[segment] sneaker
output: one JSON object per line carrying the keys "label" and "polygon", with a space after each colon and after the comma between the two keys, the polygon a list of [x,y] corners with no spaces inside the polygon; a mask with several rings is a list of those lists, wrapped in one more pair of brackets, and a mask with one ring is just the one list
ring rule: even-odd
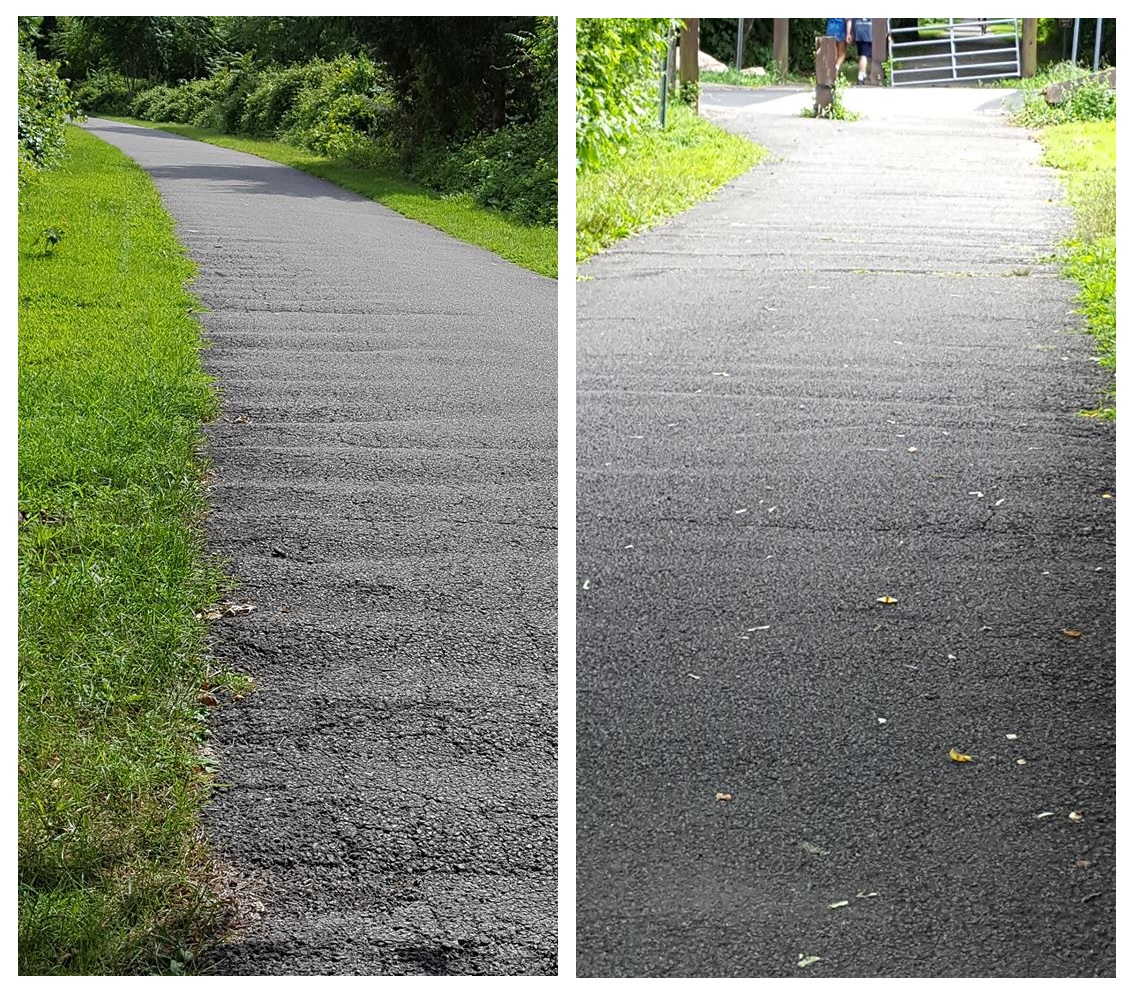
{"label": "sneaker", "polygon": [[866,82],[866,76],[862,74],[858,74],[857,81],[858,85],[864,85]]}

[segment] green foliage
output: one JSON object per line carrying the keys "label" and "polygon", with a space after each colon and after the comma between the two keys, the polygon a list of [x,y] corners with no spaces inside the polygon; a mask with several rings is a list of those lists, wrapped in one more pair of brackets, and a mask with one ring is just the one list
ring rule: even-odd
{"label": "green foliage", "polygon": [[801,116],[807,118],[822,118],[830,120],[849,121],[859,120],[859,113],[847,109],[842,102],[839,88],[835,86],[832,90],[830,104],[826,107],[820,110],[816,104],[812,107],[803,109]]}
{"label": "green foliage", "polygon": [[150,81],[168,83],[201,77],[207,73],[211,62],[221,52],[222,44],[215,18],[198,16],[69,16],[59,18],[50,39],[51,50],[63,63],[65,73],[70,79],[81,80],[98,71],[114,71],[133,81]]}
{"label": "green foliage", "polygon": [[69,116],[77,115],[78,111],[65,83],[59,78],[56,65],[39,60],[29,51],[21,47],[18,53],[18,175],[21,185],[37,171],[54,165],[62,158],[65,147],[64,137],[66,122]]}
{"label": "green foliage", "polygon": [[[392,104],[384,77],[368,58],[343,56],[329,64],[310,65],[303,86],[295,87],[292,81],[281,79],[283,87],[294,94],[292,105],[280,120],[279,137],[311,151],[333,157],[350,157],[363,160],[374,155],[373,144],[378,137],[388,133]],[[284,105],[286,95],[279,95],[278,106]]]}
{"label": "green foliage", "polygon": [[204,559],[199,525],[206,503],[196,451],[202,422],[215,407],[212,386],[200,367],[196,303],[184,289],[193,269],[172,233],[172,224],[146,174],[117,150],[71,127],[66,160],[21,194],[19,217],[19,450],[18,609],[19,733],[18,764],[19,970],[23,975],[166,973],[212,933],[218,913],[208,887],[212,874],[197,827],[208,789],[200,754],[204,715],[196,695],[209,683],[202,624],[193,611],[216,600],[220,580]]}
{"label": "green foliage", "polygon": [[[485,205],[508,211],[524,222],[553,224],[557,207],[557,23],[554,17],[479,17],[475,18],[270,16],[266,17],[63,17],[50,36],[79,79],[83,104],[93,110],[287,141],[310,151],[364,165],[394,160],[403,170],[444,192],[470,192]],[[196,31],[198,44],[190,60],[185,41]]]}
{"label": "green foliage", "polygon": [[759,161],[764,151],[744,138],[723,131],[678,104],[671,107],[668,127],[662,130],[654,126],[645,129],[628,141],[624,154],[606,159],[596,167],[579,173],[577,185],[577,258],[580,262],[614,242],[687,209]]}
{"label": "green foliage", "polygon": [[[788,27],[789,39],[790,73],[804,75],[814,71],[814,37],[825,32],[826,18],[790,18]],[[701,18],[700,23],[700,48],[730,66],[734,67],[736,51],[738,26],[736,18]],[[774,66],[773,47],[773,18],[746,18],[743,66],[763,66],[769,70]]]}
{"label": "green foliage", "polygon": [[125,76],[116,70],[104,70],[100,69],[93,72],[74,87],[75,102],[85,113],[123,113],[127,111],[134,96],[135,88]]}
{"label": "green foliage", "polygon": [[766,87],[780,84],[785,81],[778,73],[775,65],[772,60],[769,65],[764,66],[766,72],[761,75],[740,72],[731,67],[723,71],[701,70],[700,77],[700,83],[713,83],[754,88]]}
{"label": "green foliage", "polygon": [[1076,218],[1076,230],[1064,248],[1062,258],[1064,272],[1080,288],[1078,300],[1089,331],[1097,340],[1100,362],[1106,369],[1116,369],[1116,122],[1074,122],[1046,128],[1041,135],[1046,162],[1062,171],[1068,199]]}
{"label": "green foliage", "polygon": [[[1061,64],[1043,75],[1041,89],[1034,87],[1027,89],[1024,106],[1014,115],[1013,122],[1024,127],[1036,128],[1072,122],[1091,122],[1114,121],[1116,117],[1116,94],[1106,83],[1069,64]],[[1045,86],[1066,83],[1069,93],[1059,105],[1049,105],[1045,97]],[[1082,81],[1074,84],[1074,80]]]}
{"label": "green foliage", "polygon": [[657,112],[659,73],[668,42],[679,26],[678,20],[663,18],[578,18],[577,23],[576,85],[576,158],[579,169],[593,168],[605,157],[612,155],[647,122],[655,118]]}

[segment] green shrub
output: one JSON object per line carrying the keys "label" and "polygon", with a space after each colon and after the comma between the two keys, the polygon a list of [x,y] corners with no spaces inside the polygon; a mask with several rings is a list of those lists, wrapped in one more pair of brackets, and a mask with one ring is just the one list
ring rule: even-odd
{"label": "green shrub", "polygon": [[129,110],[134,96],[134,90],[125,76],[118,72],[110,70],[100,70],[93,73],[74,87],[75,102],[84,112],[125,113]]}
{"label": "green shrub", "polygon": [[35,171],[49,167],[61,160],[65,147],[65,128],[68,117],[78,115],[78,108],[71,96],[65,82],[58,77],[57,64],[42,61],[21,47],[18,58],[18,174],[21,183]]}
{"label": "green shrub", "polygon": [[527,224],[554,225],[557,221],[557,116],[551,108],[532,123],[517,123],[490,134],[478,136],[449,158],[456,175],[447,180],[446,187],[470,192],[480,204],[506,211]]}
{"label": "green shrub", "polygon": [[281,138],[314,152],[331,156],[364,157],[375,139],[384,131],[383,124],[392,118],[392,105],[385,91],[384,81],[376,66],[367,58],[344,56],[334,61],[298,92],[289,116],[289,124],[280,134]]}
{"label": "green shrub", "polygon": [[679,22],[665,18],[578,18],[577,23],[576,90],[576,159],[579,167],[592,167],[605,155],[616,149],[646,121],[655,115],[660,65],[669,39]]}
{"label": "green shrub", "polygon": [[[1076,85],[1059,105],[1049,105],[1045,99],[1044,90],[1034,90],[1027,92],[1024,106],[1014,116],[1015,123],[1026,127],[1035,128],[1071,122],[1112,121],[1116,119],[1116,96],[1114,91],[1101,80],[1090,78]],[[1048,75],[1051,82],[1067,81],[1091,75],[1067,63],[1052,69]]]}

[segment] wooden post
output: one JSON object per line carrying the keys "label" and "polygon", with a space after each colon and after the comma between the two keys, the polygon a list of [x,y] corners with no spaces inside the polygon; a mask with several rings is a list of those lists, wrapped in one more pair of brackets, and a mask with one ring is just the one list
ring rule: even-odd
{"label": "wooden post", "polygon": [[[698,88],[699,74],[698,58],[699,48],[699,18],[685,19],[685,28],[680,37],[680,79],[681,85],[690,84]],[[698,93],[692,105],[694,111],[698,114]]]}
{"label": "wooden post", "polygon": [[1035,75],[1037,54],[1036,48],[1037,38],[1037,18],[1023,18],[1020,57],[1021,64],[1020,69],[1020,77],[1025,78],[1031,78]]}
{"label": "wooden post", "polygon": [[888,18],[872,18],[872,29],[873,41],[872,45],[873,53],[870,71],[870,80],[872,84],[878,86],[884,84],[884,64],[888,58]]}
{"label": "wooden post", "polygon": [[779,78],[784,79],[789,73],[789,19],[776,17],[773,21],[773,54]]}
{"label": "wooden post", "polygon": [[823,35],[818,38],[815,62],[815,111],[819,116],[826,112],[831,104],[836,75],[837,41],[831,36]]}

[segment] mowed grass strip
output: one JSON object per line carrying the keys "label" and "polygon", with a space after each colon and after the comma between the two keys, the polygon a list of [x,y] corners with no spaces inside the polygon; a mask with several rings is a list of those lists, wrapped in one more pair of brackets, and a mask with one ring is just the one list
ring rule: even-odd
{"label": "mowed grass strip", "polygon": [[199,811],[208,793],[202,689],[212,683],[202,645],[204,626],[193,613],[216,600],[223,581],[202,556],[203,472],[197,453],[201,422],[215,412],[215,390],[200,368],[197,303],[185,289],[193,272],[147,175],[121,153],[78,129],[68,128],[68,157],[61,167],[33,179],[19,197],[19,444],[18,611],[19,737],[18,763],[19,969],[21,974],[125,974],[182,972],[207,937],[218,913],[207,888],[211,867],[199,833]]}
{"label": "mowed grass strip", "polygon": [[681,106],[670,107],[667,128],[652,128],[631,139],[621,155],[610,156],[596,168],[581,172],[577,179],[577,260],[581,262],[620,239],[653,226],[705,199],[722,185],[758,163],[765,151],[747,139],[725,132]]}
{"label": "mowed grass strip", "polygon": [[549,277],[557,277],[557,228],[550,226],[528,226],[512,221],[503,213],[480,205],[468,194],[447,195],[425,188],[390,168],[355,166],[344,160],[312,153],[284,142],[234,136],[203,128],[173,123],[154,123],[131,118],[113,117],[115,121],[158,129],[277,162],[321,178],[386,206],[408,218],[425,223],[460,240],[486,249],[524,268]]}
{"label": "mowed grass strip", "polygon": [[[1076,231],[1065,247],[1063,261],[1066,275],[1080,286],[1078,302],[1089,331],[1097,341],[1100,364],[1116,372],[1116,122],[1108,121],[1067,123],[1048,127],[1041,134],[1046,162],[1062,171],[1068,200],[1076,215]],[[1114,393],[1112,389],[1108,403],[1091,412],[1107,419],[1115,419]]]}

